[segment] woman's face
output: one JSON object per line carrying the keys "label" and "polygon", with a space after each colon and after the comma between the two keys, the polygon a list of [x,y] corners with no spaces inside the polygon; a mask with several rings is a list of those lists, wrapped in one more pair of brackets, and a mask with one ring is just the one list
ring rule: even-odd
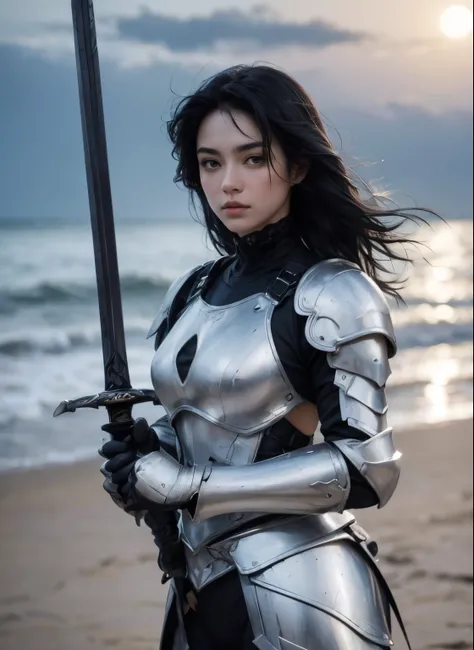
{"label": "woman's face", "polygon": [[[261,134],[253,120],[245,113],[238,110],[232,110],[232,118],[229,113],[219,109],[207,115],[200,125],[197,140],[197,152],[201,185],[210,206],[216,215],[229,230],[240,236],[263,229],[267,224],[275,223],[286,216],[289,212],[291,187],[302,179],[289,177],[285,156],[278,142],[273,138],[271,153],[273,165],[267,164],[264,157]],[[232,207],[232,203],[237,203],[244,207]],[[239,128],[234,125],[233,117]]]}

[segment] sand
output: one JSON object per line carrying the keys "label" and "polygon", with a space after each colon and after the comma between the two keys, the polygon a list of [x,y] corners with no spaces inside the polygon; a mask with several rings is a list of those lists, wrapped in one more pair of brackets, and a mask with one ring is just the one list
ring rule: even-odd
{"label": "sand", "polygon": [[[157,650],[166,591],[160,584],[161,575],[156,565],[156,551],[147,527],[137,528],[133,519],[118,509],[101,489],[100,460],[68,466],[0,475],[0,650]],[[402,477],[396,495],[384,509],[357,512],[359,522],[367,527],[380,546],[380,563],[398,599],[415,650],[463,650],[473,648],[472,625],[472,421],[426,427],[399,433],[397,441],[405,456]],[[405,648],[397,632],[396,648]]]}

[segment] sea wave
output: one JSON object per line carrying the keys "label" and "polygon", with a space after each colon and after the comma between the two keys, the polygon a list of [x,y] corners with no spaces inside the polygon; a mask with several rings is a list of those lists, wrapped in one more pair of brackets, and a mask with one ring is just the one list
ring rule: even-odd
{"label": "sea wave", "polygon": [[[100,391],[103,384],[102,358],[99,349],[90,348],[57,357],[47,357],[33,362],[27,357],[4,359],[5,372],[0,378],[0,450],[2,446],[2,433],[9,435],[14,431],[37,429],[39,423],[48,422],[43,438],[51,435],[52,413],[61,400],[70,399]],[[388,393],[392,395],[401,391],[411,399],[415,391],[431,384],[460,397],[464,395],[466,402],[472,403],[472,360],[473,350],[471,341],[449,345],[444,343],[432,347],[403,349],[391,360],[392,374],[388,383]],[[129,345],[128,356],[133,385],[143,388],[150,387],[150,364],[153,353],[149,346]]]}
{"label": "sea wave", "polygon": [[[7,336],[0,339],[0,355],[12,358],[24,357],[32,354],[59,355],[87,348],[95,348],[100,349],[101,339],[99,323],[93,331],[81,331],[70,332],[58,330],[54,330],[46,334],[30,333],[19,334],[12,332]],[[395,329],[399,349],[416,348],[425,348],[441,344],[453,344],[467,342],[472,340],[472,323],[451,323],[443,322],[426,327],[424,323],[412,323],[408,326]],[[126,331],[127,340],[133,337],[144,343],[145,338],[150,322],[143,318],[143,323],[132,328],[128,327]]]}
{"label": "sea wave", "polygon": [[[23,306],[73,302],[88,302],[97,300],[97,289],[95,281],[91,280],[60,281],[40,281],[18,286],[0,288],[0,312],[9,305]],[[468,298],[459,300],[455,297],[442,303],[427,300],[418,296],[406,300],[406,307],[397,310],[394,304],[393,313],[403,321],[407,318],[412,319],[429,321],[438,313],[447,308],[468,310],[472,304],[472,293]],[[121,277],[120,284],[123,298],[139,296],[145,298],[148,294],[165,293],[171,284],[169,279],[159,277],[142,276],[134,274],[129,274]]]}
{"label": "sea wave", "polygon": [[[97,288],[94,282],[63,282],[59,281],[49,282],[44,281],[27,286],[0,290],[0,312],[9,313],[12,308],[30,305],[40,305],[53,303],[86,302],[97,299]],[[134,275],[127,275],[121,278],[121,291],[124,298],[165,292],[170,284],[169,280],[159,278],[142,277]]]}
{"label": "sea wave", "polygon": [[61,354],[73,349],[84,347],[97,342],[97,337],[101,334],[91,335],[84,333],[75,333],[69,334],[62,332],[55,332],[47,337],[39,337],[34,335],[15,336],[13,333],[8,339],[0,340],[0,355],[16,357],[37,352],[42,352],[48,354]]}
{"label": "sea wave", "polygon": [[[29,330],[24,327],[20,330],[12,326],[4,328],[4,333],[0,335],[0,355],[12,358],[20,358],[31,354],[60,355],[75,351],[101,347],[101,338],[99,317],[94,322],[89,318],[86,323],[44,327],[40,330],[37,326]],[[401,318],[394,317],[397,341],[399,349],[424,348],[441,344],[454,344],[472,341],[473,335],[472,309],[461,307],[450,307],[443,312],[436,312],[437,323],[431,311],[422,310],[405,313]],[[137,316],[126,318],[126,341],[145,345],[145,338],[153,317]]]}

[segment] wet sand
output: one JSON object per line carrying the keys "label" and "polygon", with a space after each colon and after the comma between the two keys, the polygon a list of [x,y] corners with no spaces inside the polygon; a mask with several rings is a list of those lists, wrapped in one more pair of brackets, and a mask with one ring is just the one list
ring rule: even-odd
{"label": "wet sand", "polygon": [[[133,519],[115,507],[101,488],[100,460],[70,466],[0,475],[0,650],[101,650],[109,648],[120,650],[157,650],[166,592],[160,583],[161,574],[156,565],[156,551],[147,527],[137,528]],[[381,566],[398,599],[415,650],[467,650],[473,648],[472,605],[472,420],[399,432],[396,441],[404,454],[402,478],[395,496],[383,510],[358,511],[358,519],[379,543]],[[396,648],[405,648],[397,631]]]}

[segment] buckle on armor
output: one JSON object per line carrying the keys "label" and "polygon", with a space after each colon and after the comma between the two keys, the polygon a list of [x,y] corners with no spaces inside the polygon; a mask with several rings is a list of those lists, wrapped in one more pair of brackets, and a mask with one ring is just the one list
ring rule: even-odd
{"label": "buckle on armor", "polygon": [[369,534],[356,522],[353,522],[348,528],[348,530],[356,541],[360,544],[366,547],[372,557],[376,557],[378,553],[378,545],[376,541],[370,538]]}
{"label": "buckle on armor", "polygon": [[280,303],[287,294],[289,290],[296,286],[302,274],[300,273],[295,273],[284,268],[266,290],[266,295]]}
{"label": "buckle on armor", "polygon": [[198,295],[200,294],[209,276],[209,274],[207,274],[202,277],[199,280],[192,290],[188,298],[188,303]]}

